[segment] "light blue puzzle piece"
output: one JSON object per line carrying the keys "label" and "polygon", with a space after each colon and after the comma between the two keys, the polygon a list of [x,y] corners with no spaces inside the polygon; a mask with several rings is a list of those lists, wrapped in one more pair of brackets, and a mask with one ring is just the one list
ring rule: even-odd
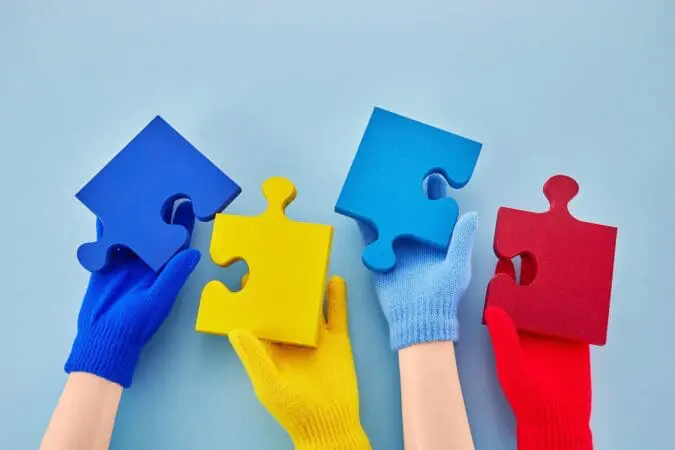
{"label": "light blue puzzle piece", "polygon": [[455,189],[466,185],[471,178],[481,150],[482,144],[382,109],[375,107],[335,207],[336,212],[369,224],[375,228],[378,235],[376,240],[365,248],[362,256],[364,264],[372,270],[385,273],[393,268],[396,261],[393,244],[396,239],[403,237],[412,238],[440,249],[447,249],[458,214],[458,206],[453,198],[430,200],[422,189],[424,179],[431,173],[441,173]]}

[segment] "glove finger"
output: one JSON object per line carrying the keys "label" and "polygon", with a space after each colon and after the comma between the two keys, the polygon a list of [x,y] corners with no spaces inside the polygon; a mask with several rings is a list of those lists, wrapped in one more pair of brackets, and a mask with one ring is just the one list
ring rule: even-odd
{"label": "glove finger", "polygon": [[199,251],[195,249],[188,249],[180,252],[173,257],[162,270],[150,289],[147,299],[156,303],[153,307],[155,308],[160,317],[165,318],[169,313],[178,294],[189,277],[199,262],[201,255]]}
{"label": "glove finger", "polygon": [[365,245],[368,245],[377,239],[377,235],[376,229],[371,225],[365,222],[357,220],[357,224],[362,236]]}
{"label": "glove finger", "polygon": [[536,275],[536,265],[534,257],[530,253],[526,253],[521,255],[521,273],[520,284],[525,286],[530,284],[534,279]]}
{"label": "glove finger", "polygon": [[495,275],[498,274],[503,273],[515,280],[516,279],[515,272],[515,267],[511,259],[507,259],[499,258],[496,265],[495,271]]}
{"label": "glove finger", "polygon": [[426,182],[426,190],[428,198],[432,200],[435,200],[449,196],[448,195],[448,184],[445,178],[441,174],[437,173],[432,173],[427,177]]}
{"label": "glove finger", "polygon": [[171,224],[175,205],[176,201],[167,201],[163,206],[161,212],[161,216],[164,222],[168,224]]}
{"label": "glove finger", "polygon": [[337,332],[346,332],[348,328],[347,325],[347,300],[346,283],[343,278],[334,275],[329,282],[327,289],[327,318],[326,322],[329,330]]}
{"label": "glove finger", "polygon": [[265,397],[271,387],[276,385],[280,374],[268,352],[262,342],[246,330],[234,330],[229,333],[230,342],[241,361],[259,397]]}
{"label": "glove finger", "polygon": [[446,262],[464,262],[467,266],[471,263],[471,258],[478,221],[478,215],[474,212],[467,212],[460,217],[455,226],[452,234],[451,241],[446,258]]}
{"label": "glove finger", "polygon": [[173,216],[172,224],[181,225],[187,229],[189,236],[191,236],[194,228],[195,222],[195,215],[193,209],[192,203],[189,201],[182,201],[178,206]]}
{"label": "glove finger", "polygon": [[[116,268],[132,257],[134,253],[124,246],[117,246],[109,250],[107,265],[100,271],[102,274],[117,270]],[[96,240],[100,240],[103,236],[104,228],[102,220],[97,217],[96,222]]]}
{"label": "glove finger", "polygon": [[[122,245],[117,245],[109,250],[108,262],[105,268],[100,271],[102,273],[115,272],[119,266],[124,264],[129,261],[137,258],[136,254],[126,246]],[[102,220],[97,217],[96,224],[96,239],[100,240],[103,235],[104,227]]]}
{"label": "glove finger", "polygon": [[96,223],[96,239],[98,240],[102,237],[103,233],[103,224],[101,220],[97,216]]}
{"label": "glove finger", "polygon": [[513,392],[514,385],[523,379],[524,363],[524,356],[520,344],[520,340],[514,325],[507,313],[503,309],[495,307],[488,307],[485,314],[486,321],[493,346],[496,363],[497,374],[503,389],[506,393]]}

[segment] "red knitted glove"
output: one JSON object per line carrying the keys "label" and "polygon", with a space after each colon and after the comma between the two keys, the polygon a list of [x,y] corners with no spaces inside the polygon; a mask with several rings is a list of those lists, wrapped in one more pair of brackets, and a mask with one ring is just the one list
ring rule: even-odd
{"label": "red knitted glove", "polygon": [[585,343],[560,340],[518,332],[506,312],[500,308],[488,307],[485,316],[495,353],[497,374],[503,390],[516,416],[518,450],[588,450],[593,448],[592,435],[590,427],[591,401],[591,375],[589,345]]}

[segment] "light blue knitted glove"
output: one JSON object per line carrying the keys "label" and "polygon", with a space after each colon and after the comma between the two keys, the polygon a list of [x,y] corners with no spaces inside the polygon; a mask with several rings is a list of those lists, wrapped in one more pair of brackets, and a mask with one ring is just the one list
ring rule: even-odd
{"label": "light blue knitted glove", "polygon": [[[447,253],[411,240],[397,242],[395,247],[396,257],[396,266],[391,271],[384,273],[373,272],[376,290],[381,306],[389,325],[391,348],[396,351],[415,344],[436,341],[457,341],[459,337],[459,326],[457,316],[458,305],[469,284],[471,277],[471,256],[478,218],[476,212],[469,212],[460,217],[455,226]],[[430,198],[435,199],[447,196],[448,184],[442,176],[434,174],[428,178],[427,191]],[[366,245],[375,240],[376,234],[371,226],[358,222]]]}

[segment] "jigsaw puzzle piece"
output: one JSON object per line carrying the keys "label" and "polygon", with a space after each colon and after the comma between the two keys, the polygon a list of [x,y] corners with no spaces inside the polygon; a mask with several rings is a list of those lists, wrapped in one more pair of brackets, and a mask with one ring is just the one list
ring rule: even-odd
{"label": "jigsaw puzzle piece", "polygon": [[375,107],[335,207],[336,212],[369,224],[377,231],[377,239],[365,248],[362,257],[364,263],[369,269],[384,273],[394,267],[396,259],[393,247],[395,239],[406,237],[443,249],[447,249],[458,214],[458,206],[453,198],[430,200],[425,194],[422,187],[424,179],[433,172],[444,176],[452,187],[457,189],[466,185],[472,176],[482,144],[382,109]]}
{"label": "jigsaw puzzle piece", "polygon": [[111,249],[121,246],[128,248],[149,265],[156,272],[179,250],[188,243],[189,234],[180,226],[167,224],[162,218],[164,210],[173,206],[174,201],[180,198],[187,198],[191,201],[196,218],[203,221],[210,220],[230,203],[241,191],[238,185],[202,154],[158,115],[95,176],[75,196],[103,222],[105,233],[97,242],[83,244],[78,250],[78,258],[83,266],[92,272],[103,269],[108,263]]}
{"label": "jigsaw puzzle piece", "polygon": [[210,250],[213,261],[218,265],[227,266],[238,260],[245,260],[249,268],[249,277],[246,286],[237,292],[231,292],[221,281],[210,281],[202,292],[196,323],[196,331],[225,335],[235,328],[244,328],[263,339],[305,346],[316,346],[326,283],[333,227],[326,225],[298,222],[288,219],[285,214],[285,208],[296,196],[295,187],[287,178],[271,177],[263,185],[263,192],[268,202],[268,209],[258,216],[248,217],[218,213],[215,219]]}
{"label": "jigsaw puzzle piece", "polygon": [[[158,217],[156,223],[138,224],[135,228],[138,233],[155,233],[157,229],[169,228],[161,233],[161,239],[149,239],[143,243],[144,254],[148,255],[144,260],[153,270],[157,270],[179,250],[188,244],[189,234],[184,227],[177,225],[168,225]],[[83,244],[78,248],[78,260],[86,262],[87,270],[97,271],[106,267],[114,250],[120,247],[128,248],[138,255],[138,251],[134,250],[140,246],[134,244],[124,245],[119,243],[128,241],[126,234],[115,233],[116,230],[123,229],[128,223],[121,227],[113,221],[102,221],[104,228],[103,234],[97,241]]]}
{"label": "jigsaw puzzle piece", "polygon": [[[606,344],[617,228],[609,226],[580,221],[569,213],[568,204],[578,192],[578,185],[573,178],[557,174],[545,183],[544,191],[551,208],[543,214],[501,207],[498,212],[494,243],[494,250],[499,259],[495,275],[488,285],[485,306],[500,306],[508,313],[519,330],[559,338],[581,341],[597,345]],[[516,284],[514,269],[510,260],[519,254],[522,258],[520,285]]]}

